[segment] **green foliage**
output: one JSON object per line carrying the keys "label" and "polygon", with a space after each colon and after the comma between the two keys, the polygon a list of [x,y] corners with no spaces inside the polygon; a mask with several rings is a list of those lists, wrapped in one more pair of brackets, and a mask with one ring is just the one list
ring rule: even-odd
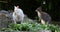
{"label": "green foliage", "polygon": [[43,24],[33,23],[33,24],[26,22],[27,23],[15,24],[11,24],[10,23],[9,28],[1,29],[4,31],[31,31],[35,32],[41,30],[51,30],[53,32],[59,32],[60,31],[59,27],[56,26],[51,24]]}
{"label": "green foliage", "polygon": [[56,32],[60,31],[59,27],[52,24],[50,25],[49,23],[48,28],[49,29],[54,32]]}

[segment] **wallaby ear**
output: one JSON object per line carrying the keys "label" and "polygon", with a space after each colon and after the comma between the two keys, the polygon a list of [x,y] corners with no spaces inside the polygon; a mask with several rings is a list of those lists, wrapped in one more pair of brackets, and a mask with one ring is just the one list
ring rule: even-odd
{"label": "wallaby ear", "polygon": [[14,6],[14,10],[17,10],[17,8],[18,7]]}
{"label": "wallaby ear", "polygon": [[13,7],[16,8],[16,6]]}
{"label": "wallaby ear", "polygon": [[14,7],[15,9],[15,6]]}

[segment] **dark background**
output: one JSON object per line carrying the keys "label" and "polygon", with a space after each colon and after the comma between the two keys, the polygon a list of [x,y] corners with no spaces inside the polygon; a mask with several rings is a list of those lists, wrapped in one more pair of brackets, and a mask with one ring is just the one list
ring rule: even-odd
{"label": "dark background", "polygon": [[[0,10],[3,10],[1,9],[9,11],[7,10],[13,10],[14,6],[15,5],[19,5],[22,10],[23,8],[24,13],[27,15],[28,15],[29,18],[34,19],[35,19],[35,18],[37,15],[36,11],[35,13],[36,8],[39,8],[37,7],[42,6],[43,7],[43,11],[47,12],[52,18],[53,21],[60,21],[60,4],[59,6],[60,2],[59,0],[1,0],[0,1]],[[46,1],[46,4],[41,4],[44,2],[42,1]],[[6,2],[1,2],[1,1],[5,1]]]}

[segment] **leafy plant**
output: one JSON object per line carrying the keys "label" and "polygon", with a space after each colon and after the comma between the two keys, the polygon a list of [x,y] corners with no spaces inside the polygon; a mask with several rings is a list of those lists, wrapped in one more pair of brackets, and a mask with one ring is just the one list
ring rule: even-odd
{"label": "leafy plant", "polygon": [[5,31],[29,31],[36,32],[40,30],[51,30],[53,32],[59,32],[60,31],[59,27],[52,24],[44,24],[32,23],[33,24],[26,22],[19,24],[11,24],[10,23],[9,28],[3,29]]}

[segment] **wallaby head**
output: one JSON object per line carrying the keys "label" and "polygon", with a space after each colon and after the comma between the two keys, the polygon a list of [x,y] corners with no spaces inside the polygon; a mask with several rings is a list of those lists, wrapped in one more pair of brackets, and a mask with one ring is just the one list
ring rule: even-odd
{"label": "wallaby head", "polygon": [[38,12],[42,12],[42,7],[41,6],[39,7],[34,11]]}
{"label": "wallaby head", "polygon": [[17,10],[19,7],[20,6],[14,6],[14,10]]}

